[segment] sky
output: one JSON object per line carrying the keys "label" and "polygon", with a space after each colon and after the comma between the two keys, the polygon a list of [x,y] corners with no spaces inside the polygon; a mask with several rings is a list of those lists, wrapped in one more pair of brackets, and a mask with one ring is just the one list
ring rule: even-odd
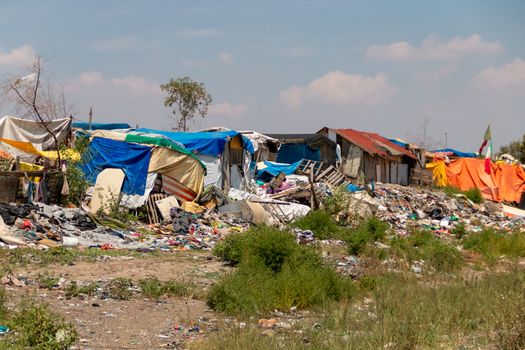
{"label": "sky", "polygon": [[[463,151],[477,151],[489,123],[495,148],[525,135],[525,1],[446,0],[434,1],[409,0],[393,1],[294,0],[236,1],[138,1],[94,0],[88,1],[52,0],[46,1],[0,0],[0,74],[2,78],[24,74],[37,54],[44,59],[46,79],[63,86],[76,119],[85,121],[92,106],[95,122],[127,122],[133,126],[168,129],[176,125],[163,101],[165,96],[158,86],[172,78],[187,76],[204,84],[214,98],[208,114],[191,125],[192,130],[216,126],[270,133],[313,133],[324,127],[359,129],[438,147],[446,145]],[[13,115],[12,106],[2,104],[0,115]]]}

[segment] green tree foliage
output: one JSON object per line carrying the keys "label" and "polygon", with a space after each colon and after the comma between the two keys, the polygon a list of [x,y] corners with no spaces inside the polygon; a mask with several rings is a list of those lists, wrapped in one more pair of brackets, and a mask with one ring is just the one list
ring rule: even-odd
{"label": "green tree foliage", "polygon": [[164,104],[167,107],[173,108],[173,113],[176,119],[178,131],[188,131],[187,122],[197,116],[204,118],[207,114],[208,108],[212,100],[212,96],[207,91],[203,83],[196,82],[189,77],[181,77],[183,78],[171,79],[168,83],[160,85],[161,89],[167,93]]}
{"label": "green tree foliage", "polygon": [[509,154],[515,158],[522,163],[525,163],[525,135],[524,133],[521,140],[512,141],[507,145],[501,147],[499,152],[498,155],[507,154]]}

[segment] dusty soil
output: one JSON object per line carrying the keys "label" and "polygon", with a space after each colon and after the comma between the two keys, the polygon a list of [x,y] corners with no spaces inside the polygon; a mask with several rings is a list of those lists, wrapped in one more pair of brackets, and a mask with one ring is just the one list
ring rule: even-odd
{"label": "dusty soil", "polygon": [[217,328],[216,316],[206,305],[205,300],[198,300],[192,297],[149,299],[136,292],[130,300],[102,299],[98,296],[65,298],[63,287],[55,288],[50,290],[38,287],[34,282],[41,273],[64,278],[68,281],[101,283],[119,277],[129,278],[136,282],[147,277],[156,276],[161,282],[173,279],[185,283],[192,283],[205,290],[221,275],[229,271],[227,267],[207,253],[178,252],[167,256],[138,258],[132,257],[101,257],[98,261],[92,262],[81,261],[69,266],[53,265],[45,267],[25,267],[14,270],[12,274],[23,280],[27,280],[27,285],[23,287],[10,286],[6,288],[13,304],[24,294],[29,294],[50,304],[54,310],[76,325],[80,338],[76,349],[183,349],[185,343],[203,337]]}

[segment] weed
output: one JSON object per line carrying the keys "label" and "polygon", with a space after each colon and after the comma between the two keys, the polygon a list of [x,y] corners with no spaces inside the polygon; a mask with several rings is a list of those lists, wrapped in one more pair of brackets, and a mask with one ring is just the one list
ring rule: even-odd
{"label": "weed", "polygon": [[356,229],[351,232],[346,236],[346,240],[348,244],[348,249],[350,254],[356,255],[361,253],[366,249],[367,244],[378,241],[382,241],[386,237],[386,233],[388,229],[388,224],[373,216],[367,219],[360,224]]}
{"label": "weed", "polygon": [[212,308],[231,314],[244,314],[251,315],[275,309],[288,310],[292,305],[302,309],[332,300],[338,300],[351,297],[355,289],[351,280],[343,278],[331,269],[324,266],[320,257],[311,247],[297,245],[291,233],[265,227],[259,227],[250,230],[246,233],[230,235],[215,253],[227,258],[237,261],[238,267],[235,272],[224,277],[212,287],[208,295],[208,303]]}
{"label": "weed", "polygon": [[509,233],[488,228],[486,228],[480,232],[472,233],[463,239],[463,244],[464,248],[473,250],[482,254],[489,263],[494,263],[499,256],[507,256],[513,258],[525,256],[525,234],[518,231]]}
{"label": "weed", "polygon": [[483,202],[484,200],[483,195],[482,197],[481,191],[477,188],[472,188],[464,192],[466,196],[466,197],[476,204],[479,204]]}
{"label": "weed", "polygon": [[36,278],[37,283],[39,284],[40,288],[52,289],[58,285],[59,279],[58,277],[53,276],[46,273],[44,274],[40,273]]}
{"label": "weed", "polygon": [[163,283],[156,277],[151,277],[139,281],[139,285],[141,289],[142,294],[150,298],[159,298],[165,295],[178,297],[183,296],[188,294],[189,290],[188,286],[179,282],[172,280]]}
{"label": "weed", "polygon": [[109,297],[113,299],[122,300],[129,300],[133,293],[129,290],[132,285],[131,280],[126,278],[115,278],[110,282],[109,287]]}
{"label": "weed", "polygon": [[80,295],[84,295],[91,296],[95,293],[99,286],[95,283],[91,283],[84,285],[78,285],[76,281],[72,281],[68,286],[65,291],[65,296],[68,300],[69,299],[73,297],[79,297]]}
{"label": "weed", "polygon": [[468,233],[464,222],[461,222],[455,226],[450,232],[456,236],[456,238],[460,239],[464,238],[467,234]]}
{"label": "weed", "polygon": [[463,258],[459,251],[454,246],[444,243],[430,232],[426,231],[416,231],[409,236],[404,238],[398,237],[393,238],[391,242],[391,254],[399,258],[402,258],[410,263],[422,259],[430,266],[439,272],[452,272],[460,268],[463,264]]}
{"label": "weed", "polygon": [[60,316],[50,311],[47,304],[41,304],[29,299],[25,299],[20,304],[10,320],[10,325],[16,332],[6,338],[6,342],[10,344],[14,347],[38,349],[64,349],[74,344],[78,337],[77,333],[73,325],[67,322]]}
{"label": "weed", "polygon": [[4,286],[0,286],[0,321],[2,321],[3,322],[7,314],[7,310],[5,306],[5,303],[7,299],[6,293],[4,288],[2,287]]}
{"label": "weed", "polygon": [[294,221],[291,225],[291,227],[297,227],[303,230],[310,230],[314,233],[316,238],[321,239],[338,239],[341,237],[341,233],[342,229],[333,218],[333,217],[329,212],[325,211],[310,211],[307,215]]}

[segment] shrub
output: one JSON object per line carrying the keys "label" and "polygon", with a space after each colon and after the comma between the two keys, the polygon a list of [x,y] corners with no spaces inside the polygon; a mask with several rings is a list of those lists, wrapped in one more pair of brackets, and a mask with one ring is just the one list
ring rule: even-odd
{"label": "shrub", "polygon": [[423,259],[426,263],[437,271],[442,272],[452,272],[460,268],[463,263],[463,258],[461,254],[455,247],[444,242],[434,236],[434,234],[428,231],[416,231],[410,236],[402,238],[396,236],[391,242],[391,254],[398,257],[407,260],[410,264],[414,261]]}
{"label": "shrub", "polygon": [[326,211],[310,211],[307,215],[294,221],[291,225],[293,227],[297,227],[303,230],[311,230],[314,234],[316,238],[321,239],[338,239],[341,237],[341,233],[342,229],[333,218],[331,214]]}
{"label": "shrub", "polygon": [[359,254],[363,252],[367,244],[377,241],[382,241],[386,237],[386,233],[388,229],[388,224],[382,221],[375,217],[370,217],[363,222],[354,230],[346,235],[346,240],[348,244],[348,249],[350,254]]}
{"label": "shrub", "polygon": [[32,300],[27,299],[22,301],[12,316],[11,326],[16,332],[13,336],[8,338],[7,341],[16,347],[38,349],[64,349],[74,344],[78,337],[76,330],[72,324],[64,321],[62,317],[50,311],[47,304],[40,304]]}
{"label": "shrub", "polygon": [[250,230],[246,233],[234,234],[229,236],[238,236],[225,240],[219,250],[224,256],[231,257],[232,251],[234,257],[240,257],[237,270],[233,273],[222,278],[217,284],[213,286],[208,295],[208,305],[216,310],[222,311],[230,314],[243,314],[250,315],[277,309],[286,310],[293,306],[305,308],[315,305],[319,305],[330,300],[338,300],[351,297],[355,288],[351,280],[341,277],[333,270],[323,265],[323,261],[313,248],[296,244],[294,238],[289,232],[263,227],[259,227]]}
{"label": "shrub", "polygon": [[153,298],[159,298],[164,295],[171,296],[183,296],[187,294],[189,290],[188,286],[185,285],[173,280],[168,281],[163,283],[156,277],[151,277],[139,281],[139,285],[141,289],[142,294],[148,297]]}
{"label": "shrub", "polygon": [[251,229],[244,233],[232,234],[226,237],[224,241],[217,244],[213,252],[217,256],[235,265],[239,264],[243,258],[260,260],[262,264],[270,268],[275,272],[279,271],[284,261],[294,250],[296,245],[294,236],[290,232],[277,230],[266,226],[260,226]]}
{"label": "shrub", "polygon": [[472,188],[464,192],[466,196],[466,197],[476,204],[479,204],[483,202],[484,200],[483,195],[482,197],[481,191],[477,188]]}
{"label": "shrub", "polygon": [[109,297],[114,299],[121,300],[128,300],[131,298],[132,294],[129,288],[130,288],[132,284],[130,279],[124,278],[116,278],[111,281],[109,285]]}
{"label": "shrub", "polygon": [[37,277],[37,281],[39,285],[41,288],[52,289],[58,284],[59,280],[59,278],[48,274],[44,274],[40,273]]}
{"label": "shrub", "polygon": [[66,298],[77,297],[81,295],[85,295],[90,296],[94,294],[98,288],[98,285],[95,283],[90,283],[86,285],[83,285],[79,286],[76,281],[72,281],[68,286],[65,291],[65,296]]}
{"label": "shrub", "polygon": [[464,222],[461,222],[455,226],[450,232],[456,236],[456,238],[460,239],[464,238],[467,234],[468,233]]}
{"label": "shrub", "polygon": [[473,250],[483,255],[488,262],[494,262],[497,257],[504,255],[511,257],[525,257],[525,234],[518,231],[509,233],[488,228],[486,228],[480,232],[472,233],[463,239],[463,244],[464,248]]}

